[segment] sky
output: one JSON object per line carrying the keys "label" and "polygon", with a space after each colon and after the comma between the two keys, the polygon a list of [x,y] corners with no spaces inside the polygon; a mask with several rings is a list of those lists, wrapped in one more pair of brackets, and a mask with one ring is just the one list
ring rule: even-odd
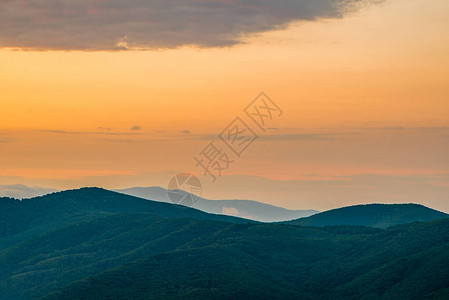
{"label": "sky", "polygon": [[[123,188],[137,186],[165,186],[176,173],[186,172],[197,174],[203,186],[203,197],[213,199],[250,199],[292,209],[326,209],[362,203],[420,203],[449,213],[449,2],[445,0],[426,1],[422,0],[348,1],[339,0],[255,1],[246,0],[110,1],[67,0],[56,5],[51,0],[2,0],[0,6],[0,185],[19,184],[59,189],[99,186],[107,188]],[[238,116],[257,137],[238,157],[219,137]],[[212,141],[232,162],[215,181],[194,161]],[[244,111],[263,90],[279,109],[262,130]]]}

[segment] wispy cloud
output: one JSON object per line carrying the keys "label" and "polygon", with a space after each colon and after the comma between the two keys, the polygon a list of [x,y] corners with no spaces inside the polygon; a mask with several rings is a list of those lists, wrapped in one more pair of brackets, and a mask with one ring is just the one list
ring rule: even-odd
{"label": "wispy cloud", "polygon": [[9,143],[14,141],[14,139],[12,138],[4,137],[0,137],[0,143]]}
{"label": "wispy cloud", "polygon": [[332,140],[336,138],[337,134],[279,134],[275,135],[267,135],[261,136],[261,140],[264,141],[283,141],[304,140]]}
{"label": "wispy cloud", "polygon": [[409,130],[430,131],[449,131],[449,127],[445,126],[433,126],[427,127],[423,126],[419,127],[415,127],[395,126],[381,126],[377,127],[351,127],[348,129],[355,129],[376,130],[388,130],[394,131]]}
{"label": "wispy cloud", "polygon": [[57,1],[49,0],[36,0],[32,2],[25,0],[2,0],[0,4],[0,47],[43,50],[53,49],[62,50],[115,50],[138,49],[173,48],[185,45],[196,45],[202,47],[218,47],[229,46],[241,43],[243,36],[283,28],[295,21],[311,21],[323,18],[341,18],[348,12],[357,10],[361,5],[382,2],[378,0],[285,0],[271,1],[249,0],[175,0],[171,1],[163,0],[120,0],[98,1],[76,0]]}
{"label": "wispy cloud", "polygon": [[55,130],[40,130],[40,132],[58,134],[65,134],[72,135],[70,134],[77,135],[107,135],[118,136],[139,135],[143,135],[148,134],[150,133],[140,132],[120,132],[106,131],[102,132],[96,131],[75,131]]}
{"label": "wispy cloud", "polygon": [[[263,135],[259,136],[260,141],[283,141],[304,140],[332,140],[343,134],[324,133],[320,134],[310,133],[304,133],[302,134],[279,134]],[[170,138],[175,139],[179,138],[193,140],[213,140],[219,138],[217,134],[193,134],[189,131],[182,131],[180,135],[167,136]]]}

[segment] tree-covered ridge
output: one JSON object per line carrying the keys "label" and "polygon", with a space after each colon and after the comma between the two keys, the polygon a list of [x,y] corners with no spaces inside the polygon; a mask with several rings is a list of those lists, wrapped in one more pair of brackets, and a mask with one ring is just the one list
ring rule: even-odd
{"label": "tree-covered ridge", "polygon": [[334,209],[319,213],[309,217],[289,221],[284,223],[293,225],[312,226],[345,225],[367,226],[381,228],[385,228],[396,225],[415,222],[436,220],[449,217],[449,215],[445,213],[431,209],[422,205],[414,204],[369,204],[365,205],[357,205]]}
{"label": "tree-covered ridge", "polygon": [[363,227],[340,226],[336,227],[305,227],[265,224],[232,225],[223,227],[212,234],[207,234],[189,241],[175,250],[150,255],[99,274],[75,282],[42,299],[268,299],[445,299],[448,295],[449,281],[449,219],[431,222],[402,225],[383,230]]}
{"label": "tree-covered ridge", "polygon": [[[11,199],[0,199],[2,221],[0,225],[0,300],[40,299],[299,299],[446,299],[449,292],[449,219],[403,224],[384,229],[372,227],[347,225],[310,227],[285,224],[262,224],[236,218],[207,214],[190,208],[145,200],[95,188],[89,188],[58,193],[22,201]],[[368,215],[379,218],[378,225],[386,219],[378,212],[379,205],[362,207],[375,212]],[[410,205],[395,207],[408,210]],[[351,215],[358,223],[360,219],[357,215]]]}
{"label": "tree-covered ridge", "polygon": [[63,191],[29,199],[19,200],[8,198],[0,198],[0,249],[10,246],[39,234],[51,231],[72,223],[90,220],[100,217],[121,213],[149,213],[170,218],[192,218],[202,220],[221,220],[229,222],[238,222],[245,223],[250,221],[243,219],[227,216],[210,214],[183,206],[147,200],[98,188],[83,188],[81,189]]}

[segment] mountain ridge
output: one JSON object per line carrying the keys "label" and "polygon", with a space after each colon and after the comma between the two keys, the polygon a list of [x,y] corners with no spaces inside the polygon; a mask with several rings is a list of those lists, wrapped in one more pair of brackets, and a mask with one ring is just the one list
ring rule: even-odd
{"label": "mountain ridge", "polygon": [[85,187],[85,188],[62,191],[28,199],[21,200],[9,198],[0,198],[0,249],[18,242],[23,239],[42,233],[47,232],[70,223],[89,220],[117,213],[137,213],[144,212],[174,218],[192,218],[202,220],[220,220],[232,223],[237,222],[245,223],[254,221],[229,216],[210,214],[188,207],[143,199],[95,187]]}
{"label": "mountain ridge", "polygon": [[[430,274],[426,271],[439,265],[449,266],[449,252],[441,250],[449,249],[449,218],[435,221],[398,225],[388,229],[358,228],[351,232],[351,227],[302,227],[278,224],[233,224],[214,233],[193,240],[177,250],[147,256],[96,275],[72,283],[42,298],[46,300],[67,299],[151,299],[155,298],[186,299],[247,298],[258,299],[393,299],[436,299],[431,295],[447,296],[449,268],[439,268]],[[419,264],[417,272],[407,272],[410,263]]]}
{"label": "mountain ridge", "polygon": [[329,210],[311,216],[290,221],[282,222],[282,223],[291,225],[312,226],[332,226],[345,225],[366,226],[384,228],[396,225],[415,222],[436,220],[438,219],[449,218],[449,214],[432,209],[420,204],[409,203],[399,204],[388,204],[374,203],[372,204],[364,204],[348,206]]}
{"label": "mountain ridge", "polygon": [[[381,298],[385,295],[395,299],[399,295],[395,285],[407,289],[414,283],[414,293],[406,296],[444,295],[447,282],[442,279],[449,276],[449,269],[441,268],[432,274],[431,280],[427,279],[425,271],[437,265],[449,265],[449,257],[444,250],[449,248],[449,219],[395,225],[385,229],[372,227],[347,225],[333,226],[298,226],[289,222],[275,223],[262,223],[226,216],[209,214],[189,207],[147,200],[99,188],[81,188],[21,201],[8,198],[0,198],[0,295],[2,300],[53,299],[126,299],[173,298],[180,299],[241,298],[265,299],[269,298],[340,299]],[[417,271],[404,278],[400,276],[409,264],[417,265]],[[365,207],[376,212],[376,205]],[[373,213],[373,217],[383,217],[380,213]],[[433,210],[417,205],[420,210]],[[355,214],[347,214],[352,218],[358,220]],[[376,280],[375,286],[366,287]]]}
{"label": "mountain ridge", "polygon": [[[225,200],[211,200],[200,197],[197,197],[199,200],[190,207],[209,213],[229,215],[253,220],[263,222],[276,222],[296,219],[302,217],[306,217],[318,213],[318,211],[313,209],[297,210],[291,210],[273,205],[252,200],[235,199]],[[114,191],[143,198],[145,199],[171,203],[171,202],[167,195],[167,190],[161,187],[154,186],[152,187],[135,187],[124,189],[114,189]],[[189,194],[187,191],[178,190],[183,193]]]}
{"label": "mountain ridge", "polygon": [[[238,199],[224,200],[210,200],[200,197],[198,202],[193,205],[186,205],[208,213],[232,216],[263,222],[275,222],[291,220],[312,215],[319,212],[312,209],[296,210],[292,210],[273,205],[252,200],[242,200]],[[38,187],[32,187],[21,184],[15,184],[13,185],[0,185],[0,197],[9,197],[17,199],[29,199],[61,191],[52,188]],[[168,198],[166,189],[156,186],[150,187],[135,187],[123,189],[107,189],[109,190],[149,200],[161,202],[172,203],[172,201]],[[181,193],[189,194],[188,192],[179,190]]]}

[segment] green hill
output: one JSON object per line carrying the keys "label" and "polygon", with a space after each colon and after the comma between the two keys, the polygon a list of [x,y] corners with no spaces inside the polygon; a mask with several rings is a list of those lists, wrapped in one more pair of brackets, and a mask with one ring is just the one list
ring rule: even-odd
{"label": "green hill", "polygon": [[385,228],[400,224],[436,220],[444,218],[449,218],[449,215],[439,211],[434,210],[418,204],[369,204],[367,205],[358,205],[345,207],[331,210],[316,214],[312,216],[284,222],[284,224],[307,226],[349,225],[366,226],[381,228]]}
{"label": "green hill", "polygon": [[[449,289],[449,219],[403,224],[384,229],[371,227],[342,225],[336,226],[308,227],[282,224],[263,224],[236,218],[209,214],[185,207],[145,200],[95,188],[88,188],[58,193],[22,201],[1,198],[0,296],[0,300],[51,299],[295,299],[448,299]],[[375,212],[366,215],[371,225],[384,224],[386,215],[379,214],[378,205],[362,207]],[[353,214],[354,222],[360,222],[360,217]]]}
{"label": "green hill", "polygon": [[[161,253],[174,250],[196,238],[213,233],[227,227],[231,223],[216,221],[200,221],[192,219],[179,219],[169,218],[148,214],[116,214],[110,216],[99,218],[93,220],[71,224],[58,229],[26,240],[21,243],[0,252],[0,291],[1,299],[27,299],[42,295],[71,282],[141,258],[150,254]],[[10,298],[4,297],[11,294]]]}
{"label": "green hill", "polygon": [[447,299],[449,291],[449,219],[431,222],[402,225],[384,230],[371,228],[345,226],[333,227],[302,227],[265,224],[231,225],[210,234],[194,239],[173,251],[148,255],[143,258],[70,284],[59,291],[42,298],[47,300],[66,299]]}
{"label": "green hill", "polygon": [[100,217],[121,213],[148,213],[171,218],[192,218],[200,220],[220,220],[235,223],[245,223],[250,221],[234,217],[211,214],[183,206],[151,201],[98,188],[83,188],[81,189],[64,191],[24,200],[19,200],[8,198],[0,198],[0,249],[13,245],[23,240],[61,227],[76,222],[90,220]]}

